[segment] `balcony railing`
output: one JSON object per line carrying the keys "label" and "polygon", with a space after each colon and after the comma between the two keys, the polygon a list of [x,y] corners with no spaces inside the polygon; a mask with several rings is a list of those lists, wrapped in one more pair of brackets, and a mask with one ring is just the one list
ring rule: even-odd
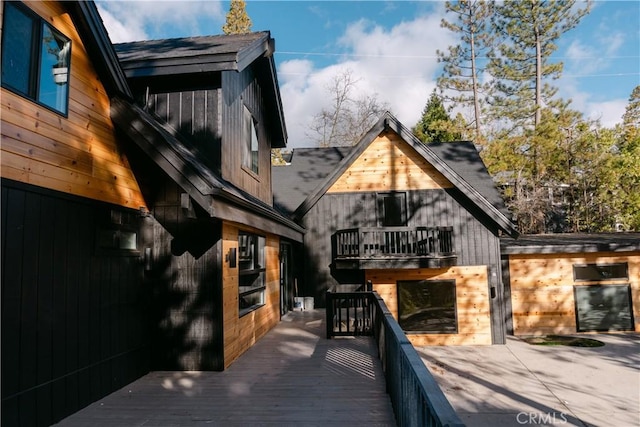
{"label": "balcony railing", "polygon": [[346,336],[369,335],[374,337],[383,367],[387,387],[398,425],[403,426],[465,427],[426,366],[377,292],[361,292],[343,293],[326,292],[326,322],[328,339],[338,336]]}
{"label": "balcony railing", "polygon": [[337,268],[362,268],[364,263],[370,265],[371,261],[401,259],[412,260],[423,266],[434,267],[455,265],[457,258],[453,243],[453,227],[365,227],[340,230],[335,233],[335,252],[334,261]]}

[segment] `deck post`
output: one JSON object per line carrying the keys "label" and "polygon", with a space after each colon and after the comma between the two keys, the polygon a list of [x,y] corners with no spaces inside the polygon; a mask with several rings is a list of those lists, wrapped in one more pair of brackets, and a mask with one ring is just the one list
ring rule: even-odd
{"label": "deck post", "polygon": [[331,291],[327,289],[325,298],[326,304],[326,338],[330,340],[333,336],[333,329],[334,307],[334,299]]}

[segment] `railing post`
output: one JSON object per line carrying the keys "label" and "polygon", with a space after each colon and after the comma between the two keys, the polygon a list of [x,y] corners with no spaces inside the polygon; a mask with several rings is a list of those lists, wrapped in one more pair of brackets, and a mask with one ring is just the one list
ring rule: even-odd
{"label": "railing post", "polygon": [[326,295],[326,322],[325,320],[326,326],[326,338],[330,340],[333,336],[333,332],[334,324],[333,326],[334,310],[334,300],[332,292],[329,290],[327,290]]}

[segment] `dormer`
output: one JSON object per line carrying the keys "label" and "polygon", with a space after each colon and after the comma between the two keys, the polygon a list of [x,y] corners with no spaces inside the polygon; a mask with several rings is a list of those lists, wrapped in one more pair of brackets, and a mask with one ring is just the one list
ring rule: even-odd
{"label": "dormer", "polygon": [[135,42],[115,45],[120,61],[138,105],[166,125],[166,129],[206,164],[215,175],[268,204],[272,201],[271,186],[270,149],[285,147],[287,135],[273,57],[274,41],[267,31],[240,35],[224,35]]}

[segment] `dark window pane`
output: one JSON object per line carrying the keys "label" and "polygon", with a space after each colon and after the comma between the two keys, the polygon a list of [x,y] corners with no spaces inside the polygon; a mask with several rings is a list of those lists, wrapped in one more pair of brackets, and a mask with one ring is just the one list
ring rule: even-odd
{"label": "dark window pane", "polygon": [[63,37],[51,29],[48,24],[42,23],[42,38],[38,101],[61,112],[66,113],[69,71],[69,63],[71,48],[71,44],[69,40]]}
{"label": "dark window pane", "polygon": [[382,226],[402,226],[406,225],[406,195],[403,193],[396,193],[392,194],[386,193],[378,194],[378,205],[380,224]]}
{"label": "dark window pane", "polygon": [[238,271],[239,277],[238,289],[239,293],[239,312],[241,316],[264,304],[265,277],[266,273],[265,266],[265,253],[266,237],[258,235],[240,232],[238,237],[239,255]]}
{"label": "dark window pane", "polygon": [[631,314],[630,293],[630,285],[601,285],[575,286],[576,312],[577,330],[581,332],[584,331],[599,331],[634,330],[633,319]]}
{"label": "dark window pane", "polygon": [[33,20],[19,9],[8,2],[5,2],[4,23],[2,38],[2,83],[28,96],[34,96],[30,92],[30,71],[32,67],[32,54]]}
{"label": "dark window pane", "polygon": [[256,124],[252,115],[248,108],[245,105],[244,109],[245,131],[245,139],[246,137],[243,159],[243,166],[258,174],[259,147],[259,143],[257,135]]}
{"label": "dark window pane", "polygon": [[620,263],[616,264],[598,264],[574,265],[574,280],[579,281],[594,281],[618,279],[628,279],[628,274],[627,263]]}
{"label": "dark window pane", "polygon": [[398,289],[399,323],[403,330],[410,332],[443,333],[457,333],[455,281],[424,281],[401,281],[397,282]]}

